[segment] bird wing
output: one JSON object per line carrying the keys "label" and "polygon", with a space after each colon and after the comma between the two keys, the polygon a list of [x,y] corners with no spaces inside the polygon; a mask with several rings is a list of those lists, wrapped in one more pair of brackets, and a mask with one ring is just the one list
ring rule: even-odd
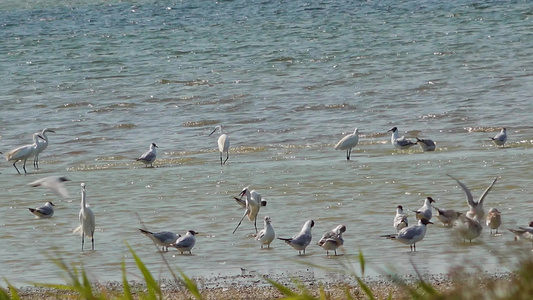
{"label": "bird wing", "polygon": [[482,205],[483,203],[484,198],[486,197],[493,186],[496,182],[498,178],[496,176],[495,178],[489,187],[487,187],[487,188],[483,193],[478,201],[478,204]]}
{"label": "bird wing", "polygon": [[474,202],[473,197],[469,189],[461,182],[459,180],[448,174],[446,175],[448,176],[455,180],[461,187],[466,195],[467,199],[467,203],[469,206],[469,207],[473,208],[478,204]]}
{"label": "bird wing", "polygon": [[402,137],[395,140],[396,143],[401,146],[402,146],[412,145],[416,143],[414,143],[410,140],[405,139],[405,138],[403,135]]}
{"label": "bird wing", "polygon": [[236,202],[243,208],[247,207],[246,206],[246,201],[241,198],[233,197]]}
{"label": "bird wing", "polygon": [[149,161],[153,159],[155,159],[156,155],[153,153],[149,151],[150,152],[148,152],[144,154],[136,160],[144,160]]}

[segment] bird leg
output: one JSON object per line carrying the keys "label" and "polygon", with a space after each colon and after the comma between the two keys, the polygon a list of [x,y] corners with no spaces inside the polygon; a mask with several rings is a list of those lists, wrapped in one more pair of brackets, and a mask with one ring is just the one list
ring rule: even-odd
{"label": "bird leg", "polygon": [[223,154],[224,153],[220,152],[220,160],[222,166],[223,164]]}
{"label": "bird leg", "polygon": [[246,210],[243,216],[235,229],[234,228],[233,234],[235,233],[238,228],[241,224],[243,220],[248,212],[248,210]]}
{"label": "bird leg", "polygon": [[92,245],[92,249],[94,252],[94,235],[91,239]]}
{"label": "bird leg", "polygon": [[21,174],[17,167],[16,166],[16,162],[17,162],[16,160],[13,164],[13,165],[17,171],[19,175],[20,174]]}
{"label": "bird leg", "polygon": [[84,243],[84,236],[82,231],[82,251],[83,253]]}
{"label": "bird leg", "polygon": [[[229,152],[227,152],[227,156],[225,160],[224,161],[224,165],[226,162],[229,158]],[[222,154],[221,153],[221,155],[222,155]]]}
{"label": "bird leg", "polygon": [[254,225],[256,233],[257,234],[258,233],[257,226],[257,216],[256,216],[254,221]]}
{"label": "bird leg", "polygon": [[27,159],[25,159],[23,165],[23,169],[25,173],[26,175],[27,173],[27,172],[25,168],[26,163]]}

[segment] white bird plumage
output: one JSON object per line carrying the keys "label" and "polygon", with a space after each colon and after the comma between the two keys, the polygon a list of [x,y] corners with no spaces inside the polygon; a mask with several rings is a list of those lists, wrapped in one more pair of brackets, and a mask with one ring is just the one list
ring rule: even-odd
{"label": "white bird plumage", "polygon": [[138,161],[140,161],[144,163],[147,168],[148,166],[149,164],[151,168],[152,166],[153,168],[153,163],[155,160],[157,155],[156,152],[156,148],[158,148],[158,147],[155,143],[151,143],[150,146],[149,150],[143,154],[143,155],[136,159]]}
{"label": "white bird plumage", "polygon": [[169,245],[177,249],[182,255],[184,251],[188,251],[190,255],[191,253],[192,255],[191,249],[195,246],[196,240],[195,235],[199,233],[192,230],[189,230],[185,235],[178,238],[178,239],[173,243]]}
{"label": "white bird plumage", "polygon": [[441,209],[436,207],[432,207],[436,209],[438,214],[437,214],[436,218],[443,223],[444,226],[448,227],[452,227],[458,218],[461,213],[456,211],[452,209]]}
{"label": "white bird plumage", "polygon": [[464,214],[460,214],[460,215],[456,222],[456,230],[464,241],[469,240],[471,244],[473,238],[474,239],[480,236],[482,231],[482,227],[479,221],[475,219],[469,217]]}
{"label": "white bird plumage", "polygon": [[[229,158],[229,153],[230,141],[229,137],[225,134],[222,133],[222,127],[221,125],[217,125],[214,129],[209,135],[210,137],[218,128],[220,131],[220,135],[218,139],[218,147],[220,154],[220,159],[221,165],[225,164],[226,162]],[[226,152],[226,158],[223,162],[223,153]]]}
{"label": "white bird plumage", "polygon": [[34,168],[38,169],[39,167],[39,154],[45,150],[48,146],[49,140],[48,142],[48,138],[46,134],[48,132],[55,133],[55,131],[48,128],[44,128],[40,134],[40,135],[43,139],[41,140],[37,140],[37,146],[35,151],[34,160]]}
{"label": "white bird plumage", "polygon": [[343,241],[342,235],[346,230],[346,226],[341,224],[340,224],[330,231],[326,232],[317,243],[317,245],[322,247],[326,251],[326,255],[329,256],[329,250],[333,250],[335,254],[335,256],[337,255],[336,250],[338,248],[344,244],[344,239]]}
{"label": "white bird plumage", "polygon": [[147,230],[141,229],[139,229],[140,232],[148,237],[158,245],[162,247],[161,251],[168,251],[168,247],[172,244],[176,242],[176,241],[180,236],[180,235],[173,232],[167,231],[155,232],[151,232]]}
{"label": "white bird plumage", "polygon": [[311,230],[314,225],[314,220],[308,220],[304,225],[299,233],[295,235],[291,238],[277,238],[284,241],[294,249],[297,250],[299,255],[302,255],[302,250],[304,256],[306,247],[311,243],[312,237]]}
{"label": "white bird plumage", "polygon": [[408,216],[405,214],[404,214],[402,205],[398,205],[397,208],[396,214],[393,221],[393,227],[398,231],[406,227],[408,227]]}
{"label": "white bird plumage", "polygon": [[500,132],[501,133],[499,133],[493,137],[491,137],[491,139],[495,145],[502,146],[506,143],[507,139],[507,137],[506,128],[502,128]]}
{"label": "white bird plumage", "polygon": [[29,158],[34,156],[39,138],[44,139],[39,133],[33,133],[33,144],[30,144],[19,147],[10,151],[5,154],[6,161],[13,161],[13,167],[17,170],[18,174],[21,174],[16,165],[17,162],[23,160],[23,169],[26,175],[27,172],[25,166],[26,162]]}
{"label": "white bird plumage", "polygon": [[507,229],[510,231],[515,234],[514,240],[516,241],[522,239],[528,240],[529,241],[533,243],[533,221],[529,222],[529,223],[527,227],[520,226],[518,229]]}
{"label": "white bird plumage", "polygon": [[275,232],[271,223],[271,219],[269,216],[265,216],[264,219],[264,228],[256,234],[255,240],[259,242],[261,246],[262,249],[265,244],[269,248],[272,241],[274,240],[275,236]]}
{"label": "white bird plumage", "polygon": [[387,131],[392,132],[391,139],[391,144],[397,149],[401,149],[403,150],[408,149],[417,144],[409,140],[408,140],[403,136],[399,137],[399,133],[397,127],[394,127]]}
{"label": "white bird plumage", "polygon": [[431,198],[433,197],[426,197],[424,201],[424,205],[419,209],[413,212],[417,213],[416,214],[416,218],[419,219],[419,220],[424,218],[428,220],[431,220],[432,216],[432,203],[434,203],[436,201]]}
{"label": "white bird plumage", "polygon": [[398,241],[404,244],[410,245],[411,252],[416,251],[416,243],[422,240],[425,236],[427,229],[427,225],[433,223],[426,219],[422,219],[418,221],[418,224],[410,227],[406,227],[402,229],[397,233],[388,235],[383,235],[380,237],[385,237],[389,239],[393,239]]}
{"label": "white bird plumage", "polygon": [[350,160],[352,148],[354,148],[358,143],[359,139],[358,132],[358,128],[356,127],[353,133],[345,136],[335,145],[334,149],[337,150],[346,150],[346,156],[347,160]]}
{"label": "white bird plumage", "polygon": [[30,183],[29,185],[33,187],[37,187],[41,186],[50,190],[57,194],[60,198],[66,199],[70,198],[70,197],[64,183],[65,182],[70,180],[63,176],[49,176],[37,180]]}
{"label": "white bird plumage", "polygon": [[95,218],[94,214],[92,210],[89,206],[86,200],[86,188],[85,183],[81,183],[81,208],[79,214],[79,221],[80,225],[73,231],[76,233],[80,233],[82,238],[82,253],[84,248],[84,236],[91,238],[92,248],[90,249],[94,250],[94,242],[95,222]]}
{"label": "white bird plumage", "polygon": [[54,209],[53,206],[55,206],[52,202],[48,202],[43,206],[35,208],[28,208],[30,212],[36,216],[36,218],[50,218],[52,217],[54,213]]}
{"label": "white bird plumage", "polygon": [[485,213],[483,207],[483,203],[485,198],[488,194],[491,189],[498,179],[496,176],[493,181],[487,188],[480,197],[478,201],[474,201],[470,190],[464,184],[454,177],[448,174],[447,175],[456,181],[465,193],[467,199],[467,203],[470,209],[466,214],[467,217],[475,219],[479,222],[483,221],[485,217]]}
{"label": "white bird plumage", "polygon": [[240,221],[232,233],[235,233],[238,228],[241,224],[244,218],[247,217],[250,221],[254,221],[254,227],[257,234],[257,216],[261,206],[266,206],[266,201],[262,199],[262,195],[254,190],[250,190],[246,187],[239,194],[240,198],[235,198],[238,202],[242,201],[242,197],[246,196],[245,201],[245,211]]}

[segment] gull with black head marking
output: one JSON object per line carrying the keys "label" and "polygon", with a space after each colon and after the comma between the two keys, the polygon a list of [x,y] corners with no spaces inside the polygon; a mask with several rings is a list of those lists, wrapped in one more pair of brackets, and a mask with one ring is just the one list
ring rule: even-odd
{"label": "gull with black head marking", "polygon": [[494,144],[498,146],[502,146],[503,147],[507,140],[507,137],[506,128],[502,128],[500,132],[501,133],[499,133],[493,137],[490,137]]}
{"label": "gull with black head marking", "polygon": [[184,251],[188,251],[190,255],[191,253],[192,255],[191,249],[195,246],[196,240],[195,235],[199,233],[192,230],[189,230],[185,235],[178,238],[178,239],[173,243],[169,245],[177,249],[182,255]]}
{"label": "gull with black head marking", "polygon": [[432,216],[432,203],[434,203],[436,201],[431,198],[433,197],[426,197],[426,199],[424,201],[424,205],[419,209],[413,212],[417,213],[416,214],[416,217],[418,220],[423,219],[431,220]]}
{"label": "gull with black head marking", "polygon": [[36,218],[50,218],[53,216],[54,212],[54,208],[52,207],[56,206],[51,202],[48,202],[43,206],[35,208],[28,208],[30,212],[36,216]]}
{"label": "gull with black head marking", "polygon": [[161,251],[168,251],[168,247],[172,244],[176,242],[176,241],[180,236],[180,235],[173,232],[167,231],[155,232],[151,232],[147,230],[141,229],[139,229],[140,232],[148,237],[159,246],[162,246]]}
{"label": "gull with black head marking", "polygon": [[419,220],[417,225],[412,226],[401,229],[398,233],[394,234],[387,235],[383,235],[380,237],[386,237],[386,238],[395,240],[404,244],[410,245],[411,252],[416,251],[416,243],[422,240],[425,236],[427,229],[427,225],[433,223],[426,219]]}
{"label": "gull with black head marking", "polygon": [[291,238],[277,238],[284,241],[296,250],[298,250],[298,255],[305,255],[305,251],[306,247],[311,243],[312,237],[311,230],[314,225],[315,224],[313,220],[308,220],[304,225],[299,233],[295,235]]}
{"label": "gull with black head marking", "polygon": [[149,150],[143,154],[143,155],[136,159],[136,161],[140,161],[145,164],[145,165],[147,168],[149,164],[151,168],[152,166],[153,168],[153,163],[156,159],[156,148],[158,148],[158,147],[155,143],[151,143],[150,146]]}
{"label": "gull with black head marking", "polygon": [[397,208],[396,214],[393,221],[393,227],[398,231],[406,227],[408,227],[408,216],[405,214],[404,214],[402,205],[398,205]]}
{"label": "gull with black head marking", "polygon": [[403,136],[399,137],[399,133],[397,127],[394,127],[387,131],[392,132],[391,139],[391,144],[397,149],[405,150],[417,144],[409,140],[408,140]]}

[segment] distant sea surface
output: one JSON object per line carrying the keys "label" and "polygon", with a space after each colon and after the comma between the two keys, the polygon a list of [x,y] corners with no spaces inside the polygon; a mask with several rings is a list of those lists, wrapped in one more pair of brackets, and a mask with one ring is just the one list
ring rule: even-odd
{"label": "distant sea surface", "polygon": [[[137,230],[144,227],[152,231],[199,232],[192,255],[180,255],[173,249],[164,254],[171,265],[192,277],[212,277],[254,272],[258,274],[296,274],[303,271],[317,278],[332,278],[330,271],[306,263],[341,271],[348,262],[357,270],[359,250],[366,256],[368,275],[382,274],[386,270],[400,274],[445,273],[456,267],[477,266],[488,272],[512,270],[518,256],[531,250],[531,243],[516,243],[507,228],[525,225],[532,220],[533,78],[533,8],[529,1],[143,1],[8,0],[0,2],[0,151],[5,152],[30,142],[33,133],[50,127],[49,146],[40,156],[40,170],[27,163],[28,175],[19,175],[9,162],[0,162],[0,276],[18,285],[34,282],[64,282],[53,259],[60,257],[69,265],[82,266],[93,280],[121,280],[120,264],[125,260],[130,280],[140,278],[126,243],[133,248],[157,278],[170,277],[154,245]],[[410,253],[408,246],[378,236],[395,232],[391,224],[398,204],[410,213],[410,223],[415,225],[414,213],[430,195],[438,208],[468,209],[463,191],[446,173],[464,181],[477,199],[496,176],[500,178],[485,200],[485,210],[496,206],[502,213],[501,235],[491,236],[486,226],[480,238],[466,244],[434,218],[424,239],[417,244],[417,253]],[[292,237],[309,218],[315,220],[312,243],[303,257],[280,240],[273,241],[271,250],[262,250],[253,238],[254,224],[246,219],[236,233],[231,234],[244,212],[233,199],[246,186],[259,191],[268,204],[259,211],[258,227],[262,229],[264,216],[269,215],[278,237]],[[87,200],[96,215],[95,252],[85,240],[85,252],[81,253],[81,238],[71,231],[78,225],[81,182],[87,185]],[[403,151],[393,150],[387,130],[395,125],[406,138],[430,138],[437,142],[436,152],[422,152],[419,145]],[[345,244],[337,257],[329,256],[315,244],[323,233],[341,223],[346,225]],[[67,176],[70,198],[64,201],[45,189],[29,187],[29,182],[51,175]],[[335,143],[358,127],[361,139],[348,162],[345,151],[334,151]],[[221,167],[217,144],[218,133],[208,135],[219,124],[231,140],[228,162]],[[56,204],[53,219],[36,219],[26,208],[40,206],[49,200]],[[159,145],[155,168],[145,168],[137,159],[152,143]],[[505,148],[495,146],[490,139],[504,126],[510,136]]]}

